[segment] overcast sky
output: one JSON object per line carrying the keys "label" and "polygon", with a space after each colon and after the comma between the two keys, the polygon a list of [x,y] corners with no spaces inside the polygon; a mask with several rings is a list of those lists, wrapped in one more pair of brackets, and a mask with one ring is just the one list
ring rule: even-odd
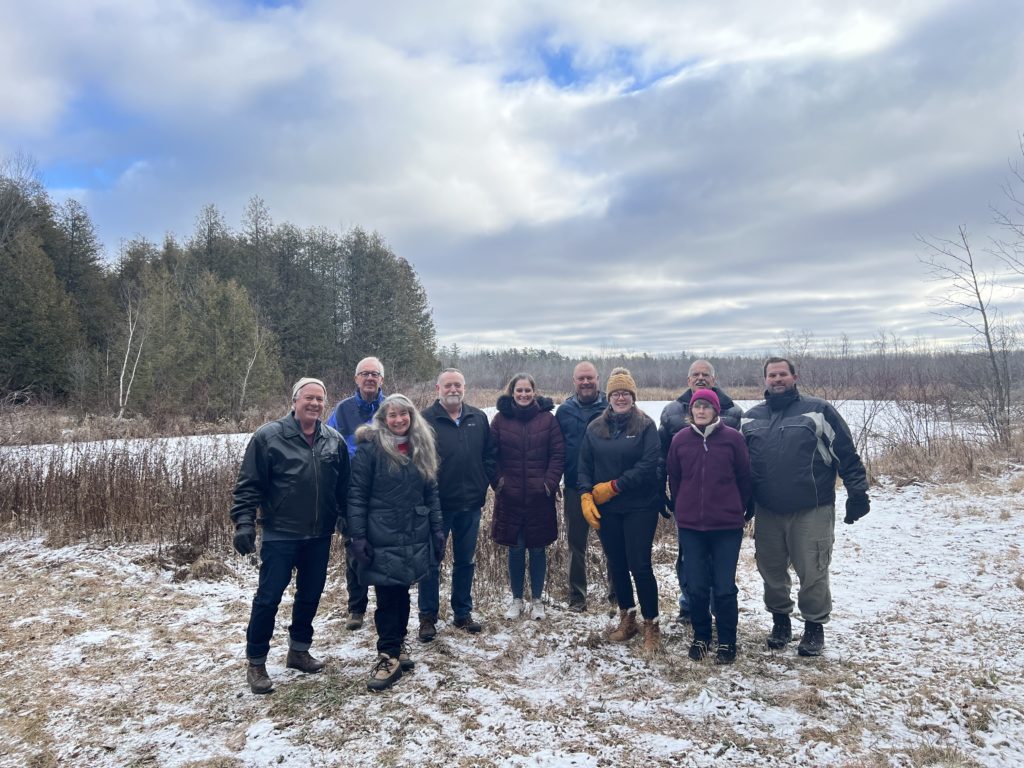
{"label": "overcast sky", "polygon": [[75,197],[87,207],[112,258],[121,240],[143,235],[160,242],[166,230],[186,240],[204,203],[214,203],[237,228],[248,197],[261,195],[276,222],[376,230],[417,269],[432,304],[440,342],[468,348],[532,345],[566,352],[769,351],[786,330],[865,341],[883,332],[948,340],[960,333],[932,313],[917,234],[949,238],[965,223],[981,248],[993,230],[990,220],[1024,129],[1024,3],[1019,0],[804,0],[477,2],[245,2],[238,0],[0,0],[0,153],[29,152],[55,198]]}

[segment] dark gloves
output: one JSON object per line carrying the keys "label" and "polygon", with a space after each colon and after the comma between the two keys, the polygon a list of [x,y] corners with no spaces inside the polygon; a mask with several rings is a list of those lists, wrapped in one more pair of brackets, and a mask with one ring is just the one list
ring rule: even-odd
{"label": "dark gloves", "polygon": [[745,511],[744,520],[747,522],[754,518],[755,514],[756,507],[756,503],[753,497],[748,501]]}
{"label": "dark gloves", "polygon": [[870,502],[866,493],[850,494],[847,499],[846,504],[846,514],[844,520],[844,524],[852,524],[857,520],[868,514],[870,507]]}
{"label": "dark gloves", "polygon": [[369,567],[373,559],[374,553],[371,546],[365,537],[351,539],[351,546],[352,554],[358,563],[364,567]]}
{"label": "dark gloves", "polygon": [[446,538],[442,530],[438,529],[431,532],[431,539],[433,550],[433,560],[435,564],[439,564],[443,560],[445,550]]}
{"label": "dark gloves", "polygon": [[665,519],[669,519],[673,516],[674,506],[672,501],[667,494],[663,493],[662,500],[662,504],[659,510],[660,515]]}
{"label": "dark gloves", "polygon": [[249,555],[256,551],[255,542],[256,537],[255,526],[251,523],[246,522],[236,524],[235,533],[233,539],[233,548],[241,555]]}

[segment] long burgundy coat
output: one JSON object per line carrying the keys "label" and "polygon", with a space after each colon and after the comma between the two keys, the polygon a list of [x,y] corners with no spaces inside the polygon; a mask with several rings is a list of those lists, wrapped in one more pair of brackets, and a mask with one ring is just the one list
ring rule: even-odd
{"label": "long burgundy coat", "polygon": [[502,395],[497,402],[498,412],[490,423],[492,442],[497,451],[497,472],[495,501],[490,534],[496,543],[507,546],[516,546],[521,529],[525,535],[525,545],[529,548],[546,547],[557,539],[557,521],[555,509],[555,495],[564,466],[564,446],[562,433],[553,413],[554,404],[550,398],[539,397],[526,409],[518,407],[510,396]]}

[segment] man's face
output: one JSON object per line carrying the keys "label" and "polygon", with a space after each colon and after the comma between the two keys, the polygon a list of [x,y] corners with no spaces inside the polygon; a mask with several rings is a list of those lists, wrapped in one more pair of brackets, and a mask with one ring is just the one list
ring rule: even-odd
{"label": "man's face", "polygon": [[581,402],[586,403],[592,402],[598,398],[598,373],[596,369],[592,364],[586,363],[582,363],[576,366],[573,375],[573,381],[577,397]]}
{"label": "man's face", "polygon": [[323,389],[315,383],[310,383],[301,388],[297,394],[297,398],[293,404],[296,417],[307,428],[320,419],[324,411],[325,403],[325,394]]}
{"label": "man's face", "polygon": [[383,377],[380,365],[375,361],[364,361],[358,367],[355,377],[355,383],[364,400],[370,400],[376,398],[377,394],[383,383]]}
{"label": "man's face", "polygon": [[460,407],[464,399],[466,389],[464,377],[457,373],[450,372],[442,375],[436,385],[437,396],[442,405],[447,409],[455,410]]}
{"label": "man's face", "polygon": [[787,363],[783,362],[778,363],[772,363],[767,366],[765,373],[765,387],[767,391],[773,394],[780,394],[791,390],[795,387],[798,376],[791,372]]}
{"label": "man's face", "polygon": [[709,365],[702,363],[696,363],[690,369],[687,380],[689,388],[694,391],[701,388],[713,388],[716,380]]}

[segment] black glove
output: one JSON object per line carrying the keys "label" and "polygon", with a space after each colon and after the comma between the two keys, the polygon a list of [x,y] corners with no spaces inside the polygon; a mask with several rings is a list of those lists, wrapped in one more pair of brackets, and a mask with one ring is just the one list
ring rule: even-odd
{"label": "black glove", "polygon": [[351,539],[351,547],[352,553],[358,563],[364,567],[368,567],[372,562],[374,554],[373,549],[365,537]]}
{"label": "black glove", "polygon": [[443,560],[445,548],[446,538],[442,530],[438,529],[431,532],[431,537],[433,549],[433,559],[435,564],[439,564]]}
{"label": "black glove", "polygon": [[870,507],[870,502],[868,496],[864,492],[859,494],[850,494],[847,499],[846,504],[846,514],[844,520],[844,524],[852,524],[857,520],[868,514]]}
{"label": "black glove", "polygon": [[663,493],[662,504],[659,510],[660,515],[665,519],[669,519],[673,516],[674,508],[673,502],[666,493]]}
{"label": "black glove", "polygon": [[745,511],[744,519],[747,523],[754,518],[756,509],[756,503],[753,497],[748,501]]}
{"label": "black glove", "polygon": [[246,523],[237,523],[233,540],[233,548],[241,555],[248,555],[254,553],[256,548],[255,545],[256,534],[254,524],[246,522]]}

